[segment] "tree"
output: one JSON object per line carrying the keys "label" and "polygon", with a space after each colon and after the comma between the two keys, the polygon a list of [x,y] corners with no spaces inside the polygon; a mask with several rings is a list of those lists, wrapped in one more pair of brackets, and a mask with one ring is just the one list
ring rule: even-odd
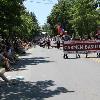
{"label": "tree", "polygon": [[6,39],[8,38],[12,40],[14,40],[15,37],[24,38],[29,39],[31,37],[32,39],[33,34],[37,34],[39,33],[39,29],[40,29],[35,15],[34,13],[30,13],[26,11],[26,9],[23,4],[23,1],[25,0],[0,0],[0,33],[2,37],[2,38],[6,38]]}
{"label": "tree", "polygon": [[56,29],[56,25],[60,23],[63,29],[68,31],[69,33],[73,33],[74,38],[76,35],[82,37],[80,38],[84,38],[84,36],[87,36],[89,39],[91,36],[91,34],[89,33],[93,32],[91,33],[95,32],[97,25],[100,24],[100,12],[97,11],[97,6],[96,6],[98,2],[96,2],[93,0],[59,0],[58,4],[55,4],[55,5],[52,10],[50,15],[47,18],[47,23],[49,23],[52,31],[55,33],[57,33]]}
{"label": "tree", "polygon": [[95,8],[94,7],[95,3],[94,0],[76,0],[74,4],[71,9],[70,13],[72,16],[72,20],[69,22],[71,22],[76,34],[78,34],[82,37],[80,38],[84,38],[84,36],[88,36],[86,37],[91,38],[91,34],[90,33],[95,31],[97,26],[97,21],[99,17],[98,18],[98,13],[97,13]]}
{"label": "tree", "polygon": [[58,4],[55,5],[52,10],[50,15],[48,16],[47,21],[50,25],[52,30],[53,30],[54,33],[55,31],[57,36],[56,25],[60,24],[63,29],[69,31],[67,32],[72,33],[71,24],[69,23],[70,17],[71,19],[69,12],[70,9],[73,2],[73,0],[59,0]]}
{"label": "tree", "polygon": [[30,12],[32,13],[30,13],[25,10],[24,10],[21,15],[21,18],[22,22],[20,26],[19,28],[18,26],[18,29],[16,33],[20,33],[16,35],[18,36],[16,37],[19,37],[23,39],[30,39],[31,37],[31,39],[36,35],[38,35],[40,31],[40,27],[39,26],[36,18],[34,13]]}
{"label": "tree", "polygon": [[32,32],[34,37],[35,36],[40,34],[40,27],[38,23],[38,20],[37,20],[35,15],[32,11],[30,14],[31,15],[34,26]]}
{"label": "tree", "polygon": [[22,10],[23,9],[24,9],[23,3],[21,3],[25,0],[0,0],[0,34],[1,34],[3,38],[8,38],[6,37],[10,38],[14,36],[13,31],[14,28],[15,30],[15,27],[19,26],[21,21],[20,15]]}

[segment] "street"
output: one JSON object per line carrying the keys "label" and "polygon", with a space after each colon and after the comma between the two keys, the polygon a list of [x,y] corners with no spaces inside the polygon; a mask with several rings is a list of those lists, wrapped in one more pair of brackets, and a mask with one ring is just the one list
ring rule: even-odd
{"label": "street", "polygon": [[32,48],[28,50],[26,55],[20,56],[20,60],[19,60],[15,70],[10,72],[6,72],[5,74],[9,79],[13,79],[19,76],[23,77],[23,80],[18,81],[18,83],[14,85],[7,86],[1,87],[2,89],[0,90],[1,92],[0,100],[99,100],[100,98],[100,58],[96,58],[96,54],[91,54],[89,58],[85,58],[85,55],[81,55],[81,58],[75,59],[76,55],[75,54],[71,54],[69,55],[69,59],[63,59],[63,50],[61,49],[59,50],[55,48],[51,48],[49,49],[45,48],[41,48],[37,46],[36,48]]}

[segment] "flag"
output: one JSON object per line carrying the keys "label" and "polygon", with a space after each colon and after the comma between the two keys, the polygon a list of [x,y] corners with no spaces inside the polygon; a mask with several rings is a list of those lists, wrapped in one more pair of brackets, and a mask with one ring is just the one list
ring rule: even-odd
{"label": "flag", "polygon": [[59,35],[63,35],[64,31],[64,29],[60,26],[62,25],[57,25],[57,31]]}

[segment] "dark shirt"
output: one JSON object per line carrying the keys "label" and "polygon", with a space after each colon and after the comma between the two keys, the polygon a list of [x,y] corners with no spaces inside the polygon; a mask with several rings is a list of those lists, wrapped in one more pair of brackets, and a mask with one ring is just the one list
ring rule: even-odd
{"label": "dark shirt", "polygon": [[71,40],[70,36],[69,35],[65,35],[63,38],[64,41],[67,41]]}

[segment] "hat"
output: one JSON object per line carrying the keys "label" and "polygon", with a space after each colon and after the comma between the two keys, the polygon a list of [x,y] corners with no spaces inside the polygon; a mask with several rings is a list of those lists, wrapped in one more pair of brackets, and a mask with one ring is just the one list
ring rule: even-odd
{"label": "hat", "polygon": [[67,32],[66,30],[65,32]]}

